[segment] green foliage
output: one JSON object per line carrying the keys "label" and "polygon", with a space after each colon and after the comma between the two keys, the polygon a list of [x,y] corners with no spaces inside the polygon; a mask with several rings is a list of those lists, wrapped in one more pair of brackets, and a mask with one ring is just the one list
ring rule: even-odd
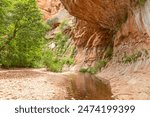
{"label": "green foliage", "polygon": [[[74,54],[75,48],[69,43],[68,42],[69,37],[63,33],[64,30],[67,23],[66,21],[62,23],[58,28],[61,30],[55,35],[54,42],[57,46],[54,50],[50,50],[47,46],[47,41],[44,39],[45,33],[49,27],[46,25],[42,19],[42,16],[39,9],[38,8],[35,0],[1,0],[0,3],[0,57],[0,66],[7,68],[14,67],[45,67],[45,66],[51,71],[55,72],[59,72],[61,71],[64,64],[71,65],[74,63]],[[50,26],[58,20],[59,19],[55,18],[47,22]],[[68,53],[66,51],[70,49],[71,51]],[[66,53],[70,55],[65,56]]]}
{"label": "green foliage", "polygon": [[44,64],[47,68],[49,71],[56,72],[60,72],[62,69],[62,62],[60,61],[59,60],[55,54],[51,51],[48,49],[46,51],[45,49],[43,56],[44,60]]}
{"label": "green foliage", "polygon": [[144,5],[146,1],[147,0],[138,0],[138,4],[142,6],[144,6]]}
{"label": "green foliage", "polygon": [[[7,17],[6,19],[7,14],[6,14],[8,11],[8,6],[10,6],[9,1],[7,0],[1,0],[0,3],[0,40],[3,36],[4,32],[6,32],[6,28],[7,29],[5,25],[7,24]],[[0,44],[1,46],[1,42]]]}
{"label": "green foliage", "polygon": [[68,22],[70,22],[68,20],[64,20],[64,22],[63,20],[59,26],[60,30],[63,31],[69,27],[70,27]]}
{"label": "green foliage", "polygon": [[67,44],[66,44],[69,38],[69,37],[61,32],[60,32],[56,34],[54,39],[57,46],[56,50],[56,54],[59,56],[60,56],[65,53],[67,48]]}
{"label": "green foliage", "polygon": [[101,60],[100,60],[96,63],[94,67],[82,68],[78,71],[80,72],[85,73],[95,74],[104,67],[106,66],[107,62],[108,61],[103,59]]}
{"label": "green foliage", "polygon": [[90,67],[86,68],[81,68],[79,71],[79,72],[84,73],[94,74],[98,71],[93,67]]}
{"label": "green foliage", "polygon": [[[2,19],[3,18],[6,11],[4,10],[6,10],[7,2],[5,0],[1,0],[0,3],[0,19]],[[0,20],[1,23],[3,20]]]}
{"label": "green foliage", "polygon": [[75,54],[75,48],[76,50],[75,46],[71,46],[69,50],[70,50],[70,58],[74,58]]}
{"label": "green foliage", "polygon": [[[4,18],[2,23],[0,26],[0,64],[4,67],[37,67],[40,62],[41,64],[42,50],[42,49],[44,45],[44,35],[47,28],[42,19],[42,16],[36,4],[36,0],[15,0],[12,2],[11,0],[11,4],[8,5],[6,9],[7,12],[2,14]],[[5,2],[9,2],[8,0],[5,0]]]}
{"label": "green foliage", "polygon": [[106,66],[107,62],[107,60],[103,59],[97,62],[95,67],[97,68],[95,69],[101,69]]}
{"label": "green foliage", "polygon": [[[75,47],[71,45],[71,43],[69,41],[69,36],[68,36],[64,33],[65,27],[67,24],[67,22],[66,21],[62,22],[59,26],[60,27],[57,27],[59,31],[55,34],[54,38],[51,42],[51,43],[55,43],[56,45],[56,47],[52,50],[48,49],[47,51],[51,53],[49,55],[52,57],[46,57],[46,60],[45,65],[48,69],[49,70],[54,72],[58,72],[62,71],[63,66],[66,65],[70,66],[70,65],[74,64],[74,59]],[[69,53],[68,51],[69,49]]]}
{"label": "green foliage", "polygon": [[108,46],[105,51],[105,55],[104,58],[111,59],[113,55],[113,47],[109,46]]}
{"label": "green foliage", "polygon": [[45,51],[43,56],[44,60],[44,64],[47,68],[49,71],[56,72],[61,72],[64,65],[64,64],[68,65],[72,65],[74,63],[74,59],[72,58],[60,58],[50,50],[49,49]]}
{"label": "green foliage", "polygon": [[79,72],[84,73],[88,73],[88,68],[81,68],[79,71]]}
{"label": "green foliage", "polygon": [[142,56],[142,52],[139,52],[135,53],[131,55],[126,55],[123,57],[123,61],[126,65],[126,63],[136,62],[138,58]]}

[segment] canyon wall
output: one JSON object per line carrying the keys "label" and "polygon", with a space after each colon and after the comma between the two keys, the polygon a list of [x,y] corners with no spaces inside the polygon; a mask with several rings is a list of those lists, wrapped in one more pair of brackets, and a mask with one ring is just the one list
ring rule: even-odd
{"label": "canyon wall", "polygon": [[148,54],[148,49],[150,49],[150,36],[149,38],[150,30],[149,26],[150,24],[150,16],[149,18],[150,12],[150,1],[148,0],[147,0],[145,4],[135,0],[118,0],[120,1],[112,0],[61,0],[61,1],[65,7],[69,12],[69,13],[77,18],[77,21],[76,26],[74,30],[74,36],[73,38],[77,48],[76,63],[82,65],[91,66],[95,64],[95,61],[103,58],[107,58],[106,51],[108,47],[112,48],[113,50],[113,60],[117,62],[122,62],[123,57],[127,54],[131,54],[135,53],[139,51],[144,51]]}
{"label": "canyon wall", "polygon": [[61,0],[37,0],[37,2],[44,15],[44,19],[47,20],[49,19],[59,11],[59,9],[61,9],[63,7],[60,1]]}
{"label": "canyon wall", "polygon": [[149,18],[150,12],[150,0],[147,0],[145,4],[141,4],[136,1],[138,0],[118,0],[120,1],[112,0],[74,0],[38,0],[38,4],[44,13],[45,19],[52,18],[55,14],[59,13],[58,11],[64,7],[71,15],[76,17],[76,25],[72,29],[72,38],[77,49],[76,54],[75,61],[76,65],[83,66],[94,66],[95,61],[102,59],[108,58],[107,52],[108,48],[113,49],[108,53],[113,53],[112,61],[118,62],[122,62],[123,56],[131,55],[140,51],[147,53],[149,53],[150,46],[150,16]]}
{"label": "canyon wall", "polygon": [[125,22],[127,16],[128,10],[128,6],[131,2],[128,0],[122,0],[116,1],[108,0],[102,1],[104,0],[89,0],[91,1],[81,0],[61,0],[65,7],[69,12],[70,14],[78,18],[74,32],[74,36],[73,38],[77,48],[76,64],[80,64],[80,66],[93,66],[97,60],[102,59],[100,58],[105,58],[105,51],[108,47],[113,48],[113,44],[114,36],[122,23]]}
{"label": "canyon wall", "polygon": [[[78,70],[84,67],[94,66],[97,61],[103,59],[109,59],[107,66],[98,73],[97,77],[105,79],[109,81],[112,91],[114,99],[150,99],[150,86],[149,88],[150,80],[150,19],[150,0],[88,0],[60,0],[64,6],[68,11],[71,15],[76,17],[75,26],[73,26],[71,32],[73,41],[76,46],[75,66],[72,70]],[[54,10],[54,14],[59,14],[58,10]],[[49,10],[54,8],[49,5],[48,6]],[[50,5],[52,1],[56,1],[54,0],[50,0]]]}
{"label": "canyon wall", "polygon": [[145,4],[140,6],[134,7],[132,7],[132,8],[129,12],[127,21],[123,24],[117,33],[117,34],[114,41],[114,55],[117,56],[113,58],[116,60],[120,62],[123,57],[123,56],[127,55],[131,55],[134,53],[142,52],[141,53],[142,55],[140,56],[148,56],[150,48],[150,0],[147,0]]}
{"label": "canyon wall", "polygon": [[97,75],[97,77],[107,79],[110,83],[111,89],[113,94],[113,98],[121,100],[123,99],[128,100],[128,99],[132,100],[134,99],[139,100],[143,99],[148,100],[150,99],[150,86],[149,88],[150,80],[150,20],[150,0],[61,0],[65,7],[69,12],[69,13],[77,18],[77,22],[73,32],[75,33],[73,38],[77,48],[76,65],[75,69],[81,69],[82,67],[86,67],[94,65],[96,60],[103,59],[107,59],[108,51],[108,47],[112,49],[112,56],[109,62],[105,68],[100,71]]}

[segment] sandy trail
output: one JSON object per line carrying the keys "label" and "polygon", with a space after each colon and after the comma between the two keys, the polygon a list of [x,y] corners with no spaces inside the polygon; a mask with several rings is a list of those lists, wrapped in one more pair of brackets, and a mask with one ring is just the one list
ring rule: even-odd
{"label": "sandy trail", "polygon": [[[36,100],[60,100],[68,99],[68,93],[67,88],[70,87],[70,81],[68,77],[72,77],[71,74],[73,73],[55,73],[49,72],[43,69],[18,69],[13,70],[0,70],[0,99],[8,99],[6,100],[12,99],[17,100],[15,99]],[[149,64],[144,64],[143,62],[141,67],[136,67],[137,63],[135,63],[135,64],[127,66],[122,66],[114,67],[116,66],[109,67],[104,70],[98,74],[96,75],[100,78],[107,79],[110,83],[111,90],[115,99],[124,100],[129,100],[127,99],[134,100],[150,100],[150,68]],[[84,89],[86,87],[80,85],[80,83],[77,83],[78,85]],[[77,76],[80,77],[82,76]]]}
{"label": "sandy trail", "polygon": [[57,74],[49,72],[44,71],[46,70],[36,69],[22,69],[20,70],[1,70],[0,73],[0,99],[8,99],[6,100],[13,99],[22,99],[43,100],[60,99],[64,99],[67,97],[67,93],[66,89],[68,80],[67,81],[67,76],[61,74]]}

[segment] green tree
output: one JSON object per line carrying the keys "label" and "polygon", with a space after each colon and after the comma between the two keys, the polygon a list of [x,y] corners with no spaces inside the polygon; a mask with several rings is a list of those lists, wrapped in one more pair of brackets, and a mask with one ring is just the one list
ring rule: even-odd
{"label": "green tree", "polygon": [[[4,0],[1,0],[0,3],[0,40],[4,34],[5,30],[6,32],[5,24],[7,24],[6,21],[6,14],[8,9],[7,9],[9,5],[9,1],[7,0],[8,1]],[[1,43],[0,42],[0,44],[1,44]]]}
{"label": "green tree", "polygon": [[[2,0],[1,3],[3,6],[1,4],[0,8],[0,12],[4,12],[3,13],[0,17],[3,21],[1,25],[0,26],[0,62],[2,66],[7,67],[34,67],[38,65],[41,60],[42,54],[42,49],[44,45],[44,38],[43,38],[47,27],[42,19],[42,16],[39,9],[38,8],[35,0],[15,0],[8,5],[7,6],[3,11],[1,10],[5,7],[4,3],[9,2],[8,0]],[[4,14],[6,8],[7,12],[5,13]]]}

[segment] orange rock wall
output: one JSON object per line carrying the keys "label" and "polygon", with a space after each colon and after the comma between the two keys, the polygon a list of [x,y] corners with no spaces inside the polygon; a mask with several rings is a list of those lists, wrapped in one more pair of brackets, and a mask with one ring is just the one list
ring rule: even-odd
{"label": "orange rock wall", "polygon": [[94,65],[96,60],[97,60],[104,57],[105,50],[106,50],[108,46],[112,46],[113,44],[113,39],[117,29],[124,21],[127,16],[128,10],[128,5],[130,4],[130,0],[120,0],[118,1],[112,0],[66,0],[61,0],[61,1],[70,14],[78,18],[74,32],[74,36],[73,38],[77,48],[77,54],[76,59],[75,59],[77,64],[81,64],[81,66],[85,65],[90,66]]}
{"label": "orange rock wall", "polygon": [[[150,46],[150,0],[147,0],[147,1],[144,6],[136,7],[138,8],[133,8],[133,11],[130,11],[129,14],[127,21],[122,26],[118,32],[115,39],[114,44],[114,54],[117,56],[113,58],[117,59],[116,60],[120,61],[124,55],[124,54],[131,55],[134,53],[141,51],[147,51],[149,54]],[[144,52],[143,55],[145,54]]]}
{"label": "orange rock wall", "polygon": [[47,20],[57,13],[58,12],[61,7],[62,9],[62,5],[60,1],[61,0],[37,0],[37,2],[44,15],[44,19]]}
{"label": "orange rock wall", "polygon": [[86,64],[90,66],[98,59],[104,58],[105,51],[108,46],[109,46],[113,47],[114,53],[113,51],[114,59],[116,59],[121,60],[124,54],[124,53],[131,54],[142,49],[148,49],[150,48],[149,43],[150,45],[149,35],[150,37],[150,25],[149,27],[150,21],[150,0],[147,0],[147,1],[144,6],[138,4],[136,0],[61,0],[61,1],[70,14],[78,18],[76,26],[74,30],[74,41],[77,47],[77,52],[76,61],[77,65],[79,63]]}
{"label": "orange rock wall", "polygon": [[63,7],[62,4],[63,4],[70,14],[76,17],[76,24],[72,31],[73,35],[73,39],[77,49],[76,58],[75,57],[76,64],[84,65],[89,66],[94,65],[95,61],[105,57],[105,51],[109,45],[113,50],[114,60],[120,61],[125,53],[131,54],[142,49],[150,49],[150,12],[150,0],[147,0],[144,6],[138,6],[136,0],[38,0],[38,4],[44,13],[46,19],[50,18],[59,11],[59,9]]}

